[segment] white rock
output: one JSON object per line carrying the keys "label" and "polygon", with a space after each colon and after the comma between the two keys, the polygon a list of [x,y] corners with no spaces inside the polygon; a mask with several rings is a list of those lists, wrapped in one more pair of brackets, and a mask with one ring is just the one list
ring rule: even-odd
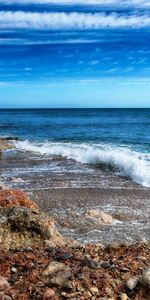
{"label": "white rock", "polygon": [[148,268],[148,269],[144,271],[141,277],[140,282],[145,285],[149,285],[150,287],[150,268]]}
{"label": "white rock", "polygon": [[139,277],[137,276],[133,276],[135,277],[131,277],[131,278],[127,280],[126,285],[127,288],[131,291],[135,289],[138,283],[139,279]]}

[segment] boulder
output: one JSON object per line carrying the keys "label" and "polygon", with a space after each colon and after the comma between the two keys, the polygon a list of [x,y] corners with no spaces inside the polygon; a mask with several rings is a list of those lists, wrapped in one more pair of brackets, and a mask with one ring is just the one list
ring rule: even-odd
{"label": "boulder", "polygon": [[149,268],[145,270],[142,275],[140,279],[141,284],[146,285],[150,287],[150,268]]}
{"label": "boulder", "polygon": [[66,246],[66,239],[62,237],[59,233],[56,228],[53,220],[42,213],[34,210],[34,212],[26,207],[20,206],[21,207],[0,208],[0,245],[1,249],[7,250],[11,249],[18,250],[16,249],[31,247],[35,245],[43,245],[45,244],[52,247]]}

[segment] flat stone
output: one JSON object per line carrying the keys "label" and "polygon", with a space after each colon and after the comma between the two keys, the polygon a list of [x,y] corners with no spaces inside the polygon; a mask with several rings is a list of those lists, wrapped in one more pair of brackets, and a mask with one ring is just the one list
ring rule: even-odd
{"label": "flat stone", "polygon": [[69,269],[65,271],[62,271],[58,272],[54,277],[53,275],[52,280],[51,278],[49,282],[50,286],[52,286],[59,287],[59,288],[63,286],[67,280],[71,277],[71,273]]}
{"label": "flat stone", "polygon": [[100,269],[101,268],[101,264],[97,261],[91,259],[87,257],[85,257],[82,262],[82,266],[86,266],[92,269]]}
{"label": "flat stone", "polygon": [[52,263],[51,261],[45,270],[44,269],[43,275],[45,276],[49,276],[55,274],[56,272],[64,270],[66,266],[62,263],[60,263],[56,261],[52,261]]}

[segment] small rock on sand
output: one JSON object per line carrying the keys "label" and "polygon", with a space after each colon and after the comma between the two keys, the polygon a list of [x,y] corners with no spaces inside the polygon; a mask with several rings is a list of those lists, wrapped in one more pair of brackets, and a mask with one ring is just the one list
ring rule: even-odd
{"label": "small rock on sand", "polygon": [[115,221],[114,220],[112,216],[100,211],[96,209],[90,209],[92,210],[87,210],[85,216],[89,218],[94,218],[99,222],[102,224],[107,225],[107,224],[111,224]]}

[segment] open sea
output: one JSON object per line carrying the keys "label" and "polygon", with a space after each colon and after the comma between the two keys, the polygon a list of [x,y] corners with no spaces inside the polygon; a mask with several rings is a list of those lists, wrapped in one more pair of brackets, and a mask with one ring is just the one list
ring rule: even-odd
{"label": "open sea", "polygon": [[[5,152],[0,161],[0,181],[14,188],[20,188],[33,194],[49,214],[55,217],[62,232],[83,242],[103,242],[104,238],[107,242],[120,240],[120,233],[123,241],[134,241],[142,239],[149,239],[150,219],[150,139],[150,109],[32,109],[14,110],[0,110],[0,137],[8,136],[14,138],[11,142],[14,148]],[[85,218],[86,209],[99,209],[116,217],[118,221],[111,226],[101,227]],[[45,206],[43,198],[48,202]],[[74,192],[81,189],[79,193]],[[70,193],[71,188],[74,194]]]}

